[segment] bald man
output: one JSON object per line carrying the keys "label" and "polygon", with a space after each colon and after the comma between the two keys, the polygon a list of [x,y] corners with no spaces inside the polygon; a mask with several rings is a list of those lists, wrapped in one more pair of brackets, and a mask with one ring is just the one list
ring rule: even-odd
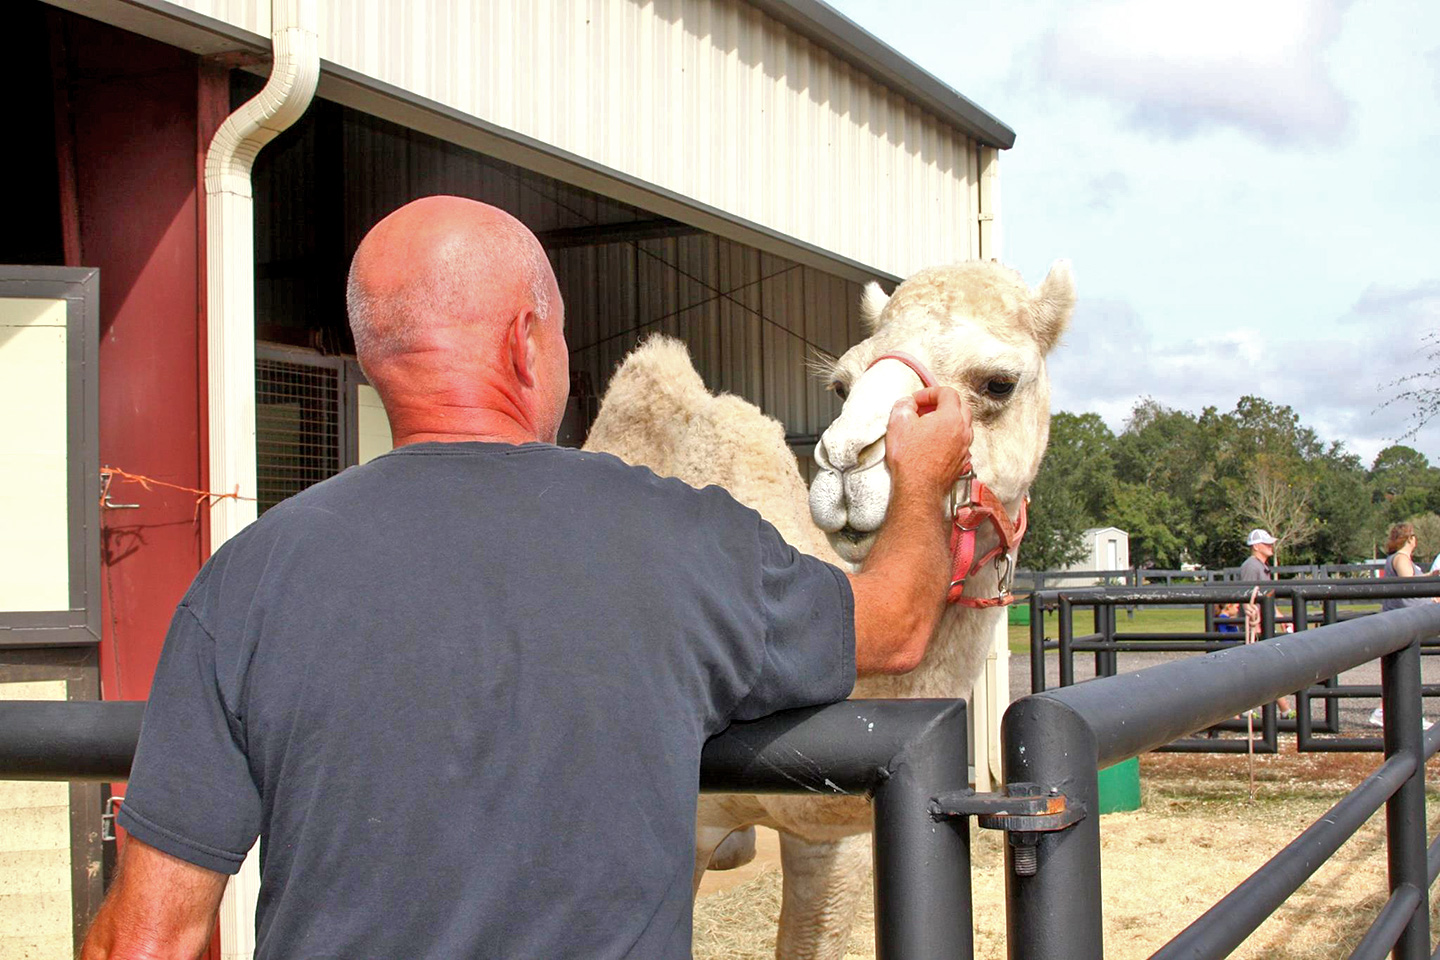
{"label": "bald man", "polygon": [[226,878],[261,837],[257,957],[689,957],[692,848],[700,747],[730,722],[846,697],[858,673],[905,672],[920,662],[943,607],[949,571],[943,498],[962,470],[970,438],[969,414],[953,390],[925,391],[895,407],[886,441],[896,497],[865,572],[852,576],[789,548],[769,524],[716,488],[699,491],[612,458],[553,446],[569,387],[562,302],[543,249],[516,219],[477,202],[443,196],[414,202],[385,218],[362,242],[351,268],[348,303],[359,359],[385,404],[397,448],[281,503],[215,553],[178,608],[161,659],[119,822],[129,831],[118,876],[85,945],[83,957],[199,957],[207,945]]}

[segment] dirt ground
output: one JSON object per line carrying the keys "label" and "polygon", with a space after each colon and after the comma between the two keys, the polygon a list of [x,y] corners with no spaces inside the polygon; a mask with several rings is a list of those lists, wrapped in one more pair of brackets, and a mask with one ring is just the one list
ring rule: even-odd
{"label": "dirt ground", "polygon": [[[1296,754],[1292,738],[1281,738],[1281,754],[1255,757],[1255,795],[1251,800],[1245,755],[1154,754],[1141,758],[1142,810],[1102,818],[1102,885],[1106,958],[1120,960],[1148,957],[1324,814],[1344,794],[1378,766],[1378,754]],[[1271,960],[1316,960],[1349,956],[1387,897],[1383,809],[1231,956]],[[741,875],[710,874],[695,910],[695,957],[734,960],[772,958],[780,898],[779,850],[772,834],[759,838],[757,860]],[[977,958],[1005,957],[1002,837],[995,831],[973,829],[972,838]],[[847,957],[874,958],[873,913],[868,900],[857,914]],[[1440,764],[1433,760],[1427,773],[1430,835],[1440,828]],[[1432,929],[1440,929],[1440,913],[1432,907]]]}

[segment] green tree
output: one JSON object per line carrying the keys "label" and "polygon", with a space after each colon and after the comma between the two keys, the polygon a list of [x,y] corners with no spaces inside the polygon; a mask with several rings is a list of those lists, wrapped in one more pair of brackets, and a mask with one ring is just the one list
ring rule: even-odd
{"label": "green tree", "polygon": [[1031,490],[1028,531],[1022,544],[1019,565],[1031,570],[1053,570],[1072,564],[1084,556],[1083,530],[1093,526],[1107,508],[1113,495],[1114,481],[1112,450],[1115,438],[1102,419],[1094,413],[1080,415],[1058,412],[1052,416],[1047,450]]}
{"label": "green tree", "polygon": [[1374,512],[1363,464],[1357,456],[1345,452],[1342,443],[1333,443],[1330,448],[1314,465],[1314,503],[1318,529],[1310,545],[1309,562],[1344,562],[1373,556],[1373,539],[1370,532],[1372,516]]}
{"label": "green tree", "polygon": [[1295,562],[1290,552],[1313,539],[1319,528],[1313,508],[1313,494],[1314,482],[1303,462],[1267,453],[1260,453],[1251,463],[1249,480],[1244,500],[1248,517],[1259,526],[1269,530],[1276,539],[1275,545],[1276,563]]}
{"label": "green tree", "polygon": [[1410,516],[1429,511],[1431,499],[1437,489],[1436,475],[1424,455],[1408,446],[1397,444],[1385,448],[1377,456],[1368,475],[1373,502],[1378,510],[1378,525],[1387,526]]}
{"label": "green tree", "polygon": [[1417,539],[1417,549],[1413,559],[1422,574],[1427,570],[1430,562],[1440,550],[1440,516],[1432,512],[1428,512],[1407,518],[1414,528]]}
{"label": "green tree", "polygon": [[1018,563],[1024,569],[1039,571],[1060,569],[1081,559],[1085,553],[1085,544],[1081,534],[1089,526],[1080,499],[1067,485],[1058,471],[1046,472],[1043,468],[1032,485],[1027,530],[1022,542]]}
{"label": "green tree", "polygon": [[1172,569],[1178,568],[1185,558],[1187,546],[1191,538],[1185,506],[1167,493],[1145,485],[1121,482],[1118,486],[1113,508],[1108,517],[1108,523],[1128,532],[1130,561],[1133,566],[1149,566]]}

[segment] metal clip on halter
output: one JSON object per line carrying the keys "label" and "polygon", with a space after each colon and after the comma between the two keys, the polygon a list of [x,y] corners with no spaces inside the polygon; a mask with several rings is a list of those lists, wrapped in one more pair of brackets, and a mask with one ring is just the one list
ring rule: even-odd
{"label": "metal clip on halter", "polygon": [[975,479],[975,474],[973,468],[969,468],[957,481],[948,494],[947,503],[948,516],[953,520],[961,510],[974,504],[973,493],[973,483]]}
{"label": "metal clip on halter", "polygon": [[1038,868],[1037,844],[1041,833],[1063,831],[1086,817],[1083,804],[1071,800],[1054,788],[1047,790],[1034,783],[1019,782],[1006,785],[996,793],[978,793],[969,789],[946,794],[932,800],[929,814],[936,821],[975,816],[980,827],[1005,831],[1008,843],[1013,849],[1013,866],[1017,876],[1033,876]]}

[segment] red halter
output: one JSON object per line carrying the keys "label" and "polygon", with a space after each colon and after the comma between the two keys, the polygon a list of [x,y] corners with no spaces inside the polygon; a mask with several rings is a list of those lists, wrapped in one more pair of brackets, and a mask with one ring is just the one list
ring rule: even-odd
{"label": "red halter", "polygon": [[[967,607],[980,608],[1008,605],[1015,599],[1009,590],[1014,571],[1014,556],[1026,531],[1028,497],[1022,499],[1017,518],[1012,522],[1001,501],[975,475],[967,459],[965,473],[950,494],[952,517],[951,539],[952,571],[947,601]],[[977,599],[963,596],[965,581],[984,565],[993,561],[996,565],[998,577],[998,596]],[[909,354],[893,350],[876,358],[870,366],[888,358],[902,362],[912,370],[926,387],[936,387],[935,380],[923,363]],[[975,558],[977,530],[987,521],[993,525],[998,538],[997,545],[980,557]]]}

